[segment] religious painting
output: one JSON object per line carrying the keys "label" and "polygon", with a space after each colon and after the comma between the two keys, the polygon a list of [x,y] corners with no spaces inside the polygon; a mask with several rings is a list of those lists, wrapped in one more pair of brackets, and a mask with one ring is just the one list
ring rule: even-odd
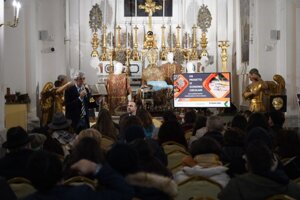
{"label": "religious painting", "polygon": [[[140,5],[144,5],[146,1],[147,0],[124,0],[124,13],[125,17],[135,17],[135,10],[137,7],[137,17],[144,17],[148,16],[148,12],[147,14],[144,9],[139,9],[138,6]],[[165,0],[165,7],[164,6],[165,12],[165,17],[172,17],[172,10],[173,0]],[[153,15],[153,17],[163,17],[163,9],[159,10],[156,10]],[[157,6],[160,6],[159,5],[163,7],[163,2],[164,0],[151,0],[156,3]],[[136,4],[137,2],[137,6]]]}
{"label": "religious painting", "polygon": [[240,0],[240,14],[241,32],[241,39],[242,57],[242,63],[248,63],[249,61],[249,50],[250,32],[250,0]]}

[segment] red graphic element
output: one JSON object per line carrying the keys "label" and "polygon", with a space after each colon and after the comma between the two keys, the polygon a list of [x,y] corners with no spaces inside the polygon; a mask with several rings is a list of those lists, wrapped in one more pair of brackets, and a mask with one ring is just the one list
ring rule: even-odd
{"label": "red graphic element", "polygon": [[[205,79],[203,83],[203,87],[213,96],[217,98],[222,98],[226,97],[229,93],[230,92],[230,88],[226,89],[226,87],[229,87],[229,83],[230,77],[229,73],[212,73]],[[219,74],[224,75],[222,76],[226,78],[225,82],[224,80],[220,80],[220,78]],[[213,83],[214,81],[216,86],[213,89],[211,86]],[[219,90],[222,89],[224,90]]]}
{"label": "red graphic element", "polygon": [[178,75],[180,76],[174,81],[174,96],[175,98],[179,96],[187,87],[189,85],[189,81],[182,75]]}

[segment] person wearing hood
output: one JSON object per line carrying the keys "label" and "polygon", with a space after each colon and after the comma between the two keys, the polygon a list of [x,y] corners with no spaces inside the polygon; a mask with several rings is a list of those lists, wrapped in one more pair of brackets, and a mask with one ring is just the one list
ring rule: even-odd
{"label": "person wearing hood", "polygon": [[260,140],[252,140],[247,146],[245,159],[247,164],[248,171],[249,172],[245,174],[232,179],[230,181],[226,187],[218,194],[219,200],[230,200],[234,199],[247,200],[252,200],[265,199],[274,195],[281,194],[287,195],[296,199],[300,199],[300,186],[290,180],[284,172],[278,165],[279,165],[278,161],[270,149],[267,144]]}
{"label": "person wearing hood", "polygon": [[191,155],[183,158],[183,165],[184,165],[183,169],[177,172],[174,176],[175,182],[180,183],[186,180],[190,177],[197,176],[203,176],[213,180],[214,181],[225,187],[229,180],[230,179],[226,172],[229,169],[223,165],[220,159],[221,151],[221,147],[219,143],[215,139],[208,137],[201,137],[201,138],[192,143],[190,151]]}

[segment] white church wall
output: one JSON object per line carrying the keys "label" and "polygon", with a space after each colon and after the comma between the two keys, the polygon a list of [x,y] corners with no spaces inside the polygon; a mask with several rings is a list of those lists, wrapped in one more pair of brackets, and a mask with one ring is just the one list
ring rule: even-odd
{"label": "white church wall", "polygon": [[[4,83],[4,66],[3,62],[4,58],[4,27],[1,27],[0,30],[0,134],[4,129],[4,96],[6,92],[5,86]],[[3,23],[4,21],[4,1],[0,1],[0,23]]]}
{"label": "white church wall", "polygon": [[[296,46],[296,52],[297,58],[296,71],[297,93],[300,94],[300,56],[297,55],[300,55],[300,37],[297,37]],[[300,34],[300,6],[299,4],[296,10],[296,35],[299,36]],[[299,110],[300,112],[300,109]]]}
{"label": "white church wall", "polygon": [[[4,46],[5,50],[4,55],[4,70],[3,74],[4,80],[4,87],[10,87],[12,92],[28,93],[31,100],[30,109],[31,113],[30,117],[36,116],[36,88],[39,83],[41,90],[45,82],[55,80],[58,74],[66,74],[64,40],[64,0],[54,0],[50,1],[44,0],[32,0],[30,1],[21,1],[22,7],[20,13],[20,19],[18,27],[14,28],[5,28],[5,35]],[[13,12],[11,4],[12,0],[7,0],[5,3],[5,18],[12,19],[12,14]],[[39,40],[39,31],[44,30],[48,32],[48,37],[42,40]],[[49,49],[52,47],[56,48],[54,52]]]}
{"label": "white church wall", "polygon": [[[26,93],[26,76],[23,75],[26,74],[25,57],[25,43],[26,39],[25,35],[24,14],[24,9],[26,6],[22,2],[22,9],[20,12],[20,20],[18,26],[15,28],[6,27],[2,27],[4,30],[4,38],[5,36],[4,45],[4,58],[3,62],[4,68],[3,72],[4,84],[4,88],[10,87],[12,93],[17,92]],[[5,20],[13,20],[13,13],[12,0],[8,0],[4,3],[5,9],[4,7],[4,12]],[[19,78],[12,78],[17,77]]]}
{"label": "white church wall", "polygon": [[286,33],[287,37],[286,44],[286,61],[287,75],[286,80],[288,100],[287,105],[288,103],[288,111],[289,115],[297,115],[298,113],[298,107],[295,95],[296,95],[297,91],[297,74],[296,76],[297,70],[297,57],[299,54],[297,55],[297,34],[296,36],[297,30],[297,24],[296,26],[297,21],[296,16],[297,18],[297,6],[296,1],[290,0],[288,2],[287,0],[286,27]]}
{"label": "white church wall", "polygon": [[[66,74],[65,43],[64,44],[65,29],[64,25],[65,21],[65,0],[37,0],[37,11],[36,15],[37,23],[35,33],[39,33],[39,31],[45,31],[48,33],[48,37],[40,41],[39,38],[36,38],[37,46],[37,52],[40,70],[41,75],[38,81],[39,81],[42,87],[46,82],[55,80],[59,74]],[[39,35],[36,36],[39,37]]]}
{"label": "white church wall", "polygon": [[257,56],[258,66],[250,66],[250,68],[254,67],[258,68],[263,77],[261,77],[265,80],[272,80],[273,75],[276,73],[276,59],[277,53],[276,55],[277,50],[276,41],[271,40],[270,35],[271,30],[276,30],[276,2],[273,0],[260,0],[256,1],[257,5],[257,33],[256,31],[257,37]]}

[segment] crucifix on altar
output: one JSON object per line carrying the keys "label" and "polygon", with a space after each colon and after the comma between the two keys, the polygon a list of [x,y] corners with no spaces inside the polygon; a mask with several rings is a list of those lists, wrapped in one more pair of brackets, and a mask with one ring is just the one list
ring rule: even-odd
{"label": "crucifix on altar", "polygon": [[148,12],[148,19],[149,21],[148,25],[149,29],[148,31],[152,31],[152,16],[156,11],[157,10],[161,10],[162,8],[162,6],[160,5],[156,5],[156,2],[154,2],[151,0],[146,0],[145,4],[143,5],[139,5],[139,9],[144,9],[147,14]]}

